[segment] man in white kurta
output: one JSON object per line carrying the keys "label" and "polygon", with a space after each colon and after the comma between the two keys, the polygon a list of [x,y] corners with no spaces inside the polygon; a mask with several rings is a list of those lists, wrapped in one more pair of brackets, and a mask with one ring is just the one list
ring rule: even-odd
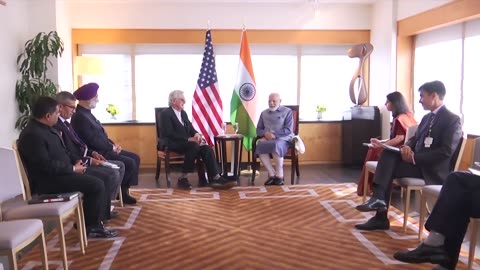
{"label": "man in white kurta", "polygon": [[[257,144],[255,154],[257,154],[268,172],[268,178],[264,185],[283,185],[284,183],[283,165],[284,157],[288,151],[289,143],[293,136],[293,115],[291,109],[280,105],[281,101],[279,93],[273,93],[269,95],[269,108],[263,111],[260,116],[257,126],[257,135],[264,138],[260,139]],[[270,157],[270,153],[275,161],[275,169],[273,166]]]}

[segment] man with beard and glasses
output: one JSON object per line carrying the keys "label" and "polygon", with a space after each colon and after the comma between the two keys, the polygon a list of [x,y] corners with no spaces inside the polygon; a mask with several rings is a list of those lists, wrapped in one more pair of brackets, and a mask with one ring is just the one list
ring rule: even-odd
{"label": "man with beard and glasses", "polygon": [[91,110],[95,108],[99,100],[97,92],[100,86],[96,83],[89,83],[82,86],[75,91],[74,95],[78,101],[78,105],[76,108],[76,113],[72,116],[71,123],[73,128],[86,145],[91,149],[99,153],[107,159],[112,160],[117,160],[123,162],[125,166],[125,174],[121,183],[123,203],[128,204],[136,204],[136,199],[129,194],[129,189],[131,186],[138,185],[138,177],[140,161],[140,157],[136,154],[122,149],[120,145],[111,140],[101,124],[92,113]]}

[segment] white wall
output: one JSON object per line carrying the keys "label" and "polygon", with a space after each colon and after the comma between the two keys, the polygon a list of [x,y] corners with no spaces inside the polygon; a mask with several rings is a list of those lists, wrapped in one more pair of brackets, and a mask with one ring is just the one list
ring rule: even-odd
{"label": "white wall", "polygon": [[[0,68],[0,107],[3,113],[0,119],[0,147],[11,147],[13,142],[18,136],[18,132],[14,127],[18,114],[17,104],[15,100],[15,87],[16,81],[19,76],[17,71],[16,58],[21,52],[25,42],[40,31],[46,31],[55,30],[55,15],[55,0],[37,0],[33,1],[25,0],[17,0],[15,1],[8,1],[6,6],[0,6],[0,24],[2,28],[0,32]],[[56,78],[56,68],[52,68],[52,78]]]}
{"label": "white wall", "polygon": [[372,17],[371,42],[374,46],[374,50],[371,55],[370,74],[370,105],[383,105],[385,102],[385,96],[389,93],[395,91],[396,55],[396,0],[382,0],[375,3],[373,8]]}
{"label": "white wall", "polygon": [[2,108],[2,117],[0,117],[0,147],[11,147],[14,140],[18,137],[18,133],[15,131],[14,127],[18,112],[15,100],[15,85],[17,77],[16,58],[20,52],[27,35],[28,24],[27,23],[27,7],[26,0],[20,0],[16,1],[9,1],[8,6],[0,6],[0,24],[2,28],[0,32],[0,60],[0,108]]}

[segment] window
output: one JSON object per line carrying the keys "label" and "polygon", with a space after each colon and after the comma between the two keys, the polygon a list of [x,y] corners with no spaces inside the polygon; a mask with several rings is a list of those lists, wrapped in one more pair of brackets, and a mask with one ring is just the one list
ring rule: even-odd
{"label": "window", "polygon": [[[440,80],[444,82],[447,92],[444,102],[451,111],[460,115],[463,119],[463,129],[466,134],[480,134],[480,127],[476,120],[478,110],[475,103],[478,98],[477,94],[478,90],[477,75],[480,68],[480,53],[478,49],[480,46],[480,20],[475,20],[465,23],[455,25],[418,35],[416,40],[415,59],[415,79],[414,86],[416,91],[424,82],[435,80]],[[415,94],[415,116],[419,121],[426,113],[418,103],[419,95]]]}
{"label": "window", "polygon": [[94,82],[98,83],[100,87],[98,92],[99,102],[96,108],[91,111],[100,122],[111,122],[111,116],[106,110],[109,104],[114,104],[120,112],[115,116],[118,121],[127,121],[133,119],[132,100],[132,93],[130,49],[128,46],[109,46],[97,45],[95,46],[82,46],[82,55],[95,57],[100,59],[103,64],[103,74],[99,75],[82,75],[82,83],[85,84],[90,82]]}
{"label": "window", "polygon": [[[134,45],[82,45],[80,49],[83,55],[101,58],[105,67],[105,73],[99,76],[82,76],[83,83],[94,81],[100,84],[99,103],[93,113],[101,122],[111,122],[110,115],[105,111],[108,104],[115,104],[120,111],[116,118],[121,121],[136,120],[143,122],[154,122],[154,108],[168,106],[168,94],[175,89],[184,91],[186,99],[185,110],[191,118],[192,99],[201,65],[204,49],[204,44],[138,44]],[[327,115],[335,115],[337,119],[341,119],[342,112],[351,106],[348,90],[350,79],[358,64],[358,59],[352,59],[345,56],[349,46],[305,46],[301,48],[295,45],[250,45],[260,111],[268,107],[268,95],[274,91],[281,95],[283,105],[300,105],[300,118],[315,120],[315,109],[318,104],[327,105]],[[237,78],[240,44],[232,45],[221,44],[214,47],[219,88],[223,104],[223,121],[230,121],[230,101]],[[132,71],[132,58],[134,62]]]}
{"label": "window", "polygon": [[318,46],[314,47],[307,47],[303,48],[301,60],[301,74],[300,115],[301,119],[310,120],[316,119],[316,105],[324,105],[328,108],[324,114],[327,118],[338,119],[342,119],[343,112],[349,109],[353,105],[349,96],[349,85],[353,74],[358,66],[358,59],[349,58],[346,54],[348,47],[342,46]]}

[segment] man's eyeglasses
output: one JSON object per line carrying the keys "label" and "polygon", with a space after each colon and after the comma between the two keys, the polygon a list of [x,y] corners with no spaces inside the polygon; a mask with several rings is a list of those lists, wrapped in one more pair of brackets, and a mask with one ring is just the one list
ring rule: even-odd
{"label": "man's eyeglasses", "polygon": [[62,104],[62,106],[65,106],[70,108],[74,110],[76,109],[76,106],[74,106],[66,104]]}

